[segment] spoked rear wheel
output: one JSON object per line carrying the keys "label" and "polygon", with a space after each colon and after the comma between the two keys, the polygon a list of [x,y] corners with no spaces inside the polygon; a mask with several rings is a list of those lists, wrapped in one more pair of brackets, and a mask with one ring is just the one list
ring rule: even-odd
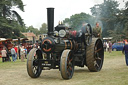
{"label": "spoked rear wheel", "polygon": [[39,63],[39,59],[41,59],[41,55],[42,55],[40,50],[38,50],[35,48],[33,48],[29,53],[27,61],[27,71],[30,77],[35,78],[39,77],[42,71],[41,65]]}
{"label": "spoked rear wheel", "polygon": [[63,79],[71,79],[73,75],[74,71],[74,60],[72,54],[70,50],[64,50],[61,56],[60,67],[61,75]]}
{"label": "spoked rear wheel", "polygon": [[86,60],[87,66],[90,71],[96,72],[101,70],[103,64],[104,56],[104,52],[103,45],[101,39],[93,38],[92,41],[91,45],[87,46],[86,55]]}

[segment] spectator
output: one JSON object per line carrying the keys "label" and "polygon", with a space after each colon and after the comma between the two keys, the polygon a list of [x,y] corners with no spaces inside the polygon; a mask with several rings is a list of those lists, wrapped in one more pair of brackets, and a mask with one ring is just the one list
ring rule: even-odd
{"label": "spectator", "polygon": [[33,44],[33,48],[36,48],[37,47],[36,44]]}
{"label": "spectator", "polygon": [[2,62],[5,62],[6,60],[7,54],[6,56],[7,52],[4,47],[2,51],[1,50],[2,58]]}
{"label": "spectator", "polygon": [[109,53],[113,52],[112,51],[112,44],[110,40],[109,42]]}
{"label": "spectator", "polygon": [[106,51],[106,46],[107,48],[106,43],[105,41],[103,47],[104,47],[104,51]]}
{"label": "spectator", "polygon": [[122,53],[125,54],[126,65],[128,66],[128,43],[126,41],[125,44],[123,48]]}
{"label": "spectator", "polygon": [[27,48],[25,46],[25,57],[27,60]]}
{"label": "spectator", "polygon": [[17,59],[18,47],[19,46],[15,46],[14,48],[16,53],[15,58],[16,56],[16,60]]}
{"label": "spectator", "polygon": [[21,57],[21,61],[24,62],[25,52],[24,46],[23,45],[20,49],[21,53],[20,51]]}
{"label": "spectator", "polygon": [[16,56],[15,58],[16,52],[14,48],[14,45],[11,50],[11,53],[13,62],[17,61],[16,60]]}
{"label": "spectator", "polygon": [[109,51],[109,45],[106,41],[106,51]]}

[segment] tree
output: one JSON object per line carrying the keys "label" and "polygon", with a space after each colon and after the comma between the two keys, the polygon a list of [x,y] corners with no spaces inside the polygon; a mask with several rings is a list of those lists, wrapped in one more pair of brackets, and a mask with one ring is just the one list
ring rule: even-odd
{"label": "tree", "polygon": [[[0,37],[11,38],[21,37],[20,36],[18,36],[22,34],[15,35],[15,34],[14,30],[17,29],[17,31],[21,31],[17,28],[23,29],[21,28],[24,28],[24,24],[21,17],[20,16],[16,11],[12,9],[12,7],[16,7],[20,9],[22,11],[24,11],[24,7],[22,1],[20,0],[0,0],[0,30],[1,28],[0,33],[4,34],[2,35],[0,35]],[[19,33],[21,32],[16,32]]]}
{"label": "tree", "polygon": [[121,29],[119,31],[123,33],[125,36],[122,38],[127,39],[128,39],[128,2],[127,0],[125,7],[125,9],[119,11],[119,13],[115,15],[116,17],[116,21],[114,21],[118,23],[117,24],[118,29]]}
{"label": "tree", "polygon": [[27,30],[26,28],[27,32],[32,32],[37,35],[39,34],[39,30],[38,29],[33,27],[34,26],[29,26],[28,28],[27,26]]}
{"label": "tree", "polygon": [[76,29],[74,30],[79,30],[79,28],[81,28],[83,22],[85,22],[91,24],[91,25],[94,24],[94,18],[90,15],[85,13],[82,13],[73,15],[69,18],[65,18],[65,20],[63,20],[63,23],[66,24],[72,28],[74,29],[72,30]]}
{"label": "tree", "polygon": [[47,24],[45,23],[44,22],[40,28],[40,34],[46,34],[47,32]]}
{"label": "tree", "polygon": [[108,36],[108,32],[106,31],[111,30],[117,29],[116,28],[116,26],[117,22],[115,22],[116,18],[115,14],[116,15],[119,11],[118,7],[119,5],[119,3],[117,1],[113,0],[106,0],[108,1],[105,0],[105,2],[101,4],[96,5],[91,8],[92,15],[96,17],[96,20],[101,22],[102,24],[102,26],[103,30],[102,28],[103,32],[102,35],[104,36]]}
{"label": "tree", "polygon": [[112,42],[121,41],[123,40],[125,36],[124,32],[122,32],[117,29],[118,30],[109,30],[107,31],[112,38],[113,36],[112,41]]}
{"label": "tree", "polygon": [[22,20],[19,14],[14,10],[12,10],[12,7],[16,7],[20,9],[22,11],[24,11],[24,7],[22,1],[20,0],[1,0],[0,3],[1,1],[0,10],[0,16],[2,16],[8,20],[11,20],[18,21],[18,24],[19,22],[22,26],[23,24]]}
{"label": "tree", "polygon": [[128,9],[128,0],[125,4],[125,8]]}

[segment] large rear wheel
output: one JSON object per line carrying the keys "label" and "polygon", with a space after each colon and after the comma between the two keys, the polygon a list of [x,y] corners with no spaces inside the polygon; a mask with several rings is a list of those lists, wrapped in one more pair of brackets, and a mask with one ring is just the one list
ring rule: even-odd
{"label": "large rear wheel", "polygon": [[86,54],[86,63],[89,70],[95,72],[100,71],[102,67],[104,59],[104,53],[103,44],[101,39],[94,38],[93,37],[92,42],[88,47],[87,45]]}
{"label": "large rear wheel", "polygon": [[35,78],[39,77],[42,71],[41,64],[40,66],[39,59],[43,58],[42,57],[42,55],[41,51],[35,48],[34,48],[29,52],[27,62],[27,71],[29,76],[33,78]]}
{"label": "large rear wheel", "polygon": [[65,50],[62,52],[60,64],[60,69],[61,75],[63,79],[71,79],[73,75],[74,71],[74,60],[72,55],[71,50]]}

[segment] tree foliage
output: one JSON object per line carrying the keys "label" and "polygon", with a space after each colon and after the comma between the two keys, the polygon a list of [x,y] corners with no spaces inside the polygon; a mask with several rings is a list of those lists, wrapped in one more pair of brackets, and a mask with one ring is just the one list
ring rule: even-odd
{"label": "tree foliage", "polygon": [[40,28],[40,34],[46,34],[47,32],[47,24],[45,23],[43,23]]}
{"label": "tree foliage", "polygon": [[94,19],[91,15],[81,12],[83,13],[73,15],[69,18],[64,18],[66,19],[62,22],[64,23],[72,28],[76,30],[80,30],[78,29],[81,28],[83,22],[91,24],[94,24]]}
{"label": "tree foliage", "polygon": [[32,32],[37,35],[40,33],[38,29],[33,27],[34,26],[31,26],[27,27],[26,31],[28,32]]}
{"label": "tree foliage", "polygon": [[0,34],[3,34],[1,35],[0,36],[0,37],[11,38],[15,38],[23,35],[20,34],[20,31],[24,31],[25,27],[24,29],[24,24],[22,19],[18,13],[14,10],[11,8],[16,7],[18,8],[22,11],[24,11],[24,7],[22,1],[20,0],[0,0]]}
{"label": "tree foliage", "polygon": [[119,12],[118,5],[119,7],[119,3],[117,1],[113,0],[105,0],[105,2],[101,4],[96,5],[91,8],[92,15],[96,17],[96,20],[101,22],[102,26],[103,34],[103,36],[107,36],[108,34],[107,30],[112,30],[116,29],[115,26],[116,28],[115,24],[116,26],[116,19],[115,15]]}
{"label": "tree foliage", "polygon": [[102,32],[103,36],[103,37],[107,37],[109,36],[113,37],[113,41],[119,40],[128,39],[128,1],[126,2],[125,9],[122,10],[118,9],[119,3],[117,1],[113,0],[105,0],[105,2],[101,4],[96,5],[91,8],[92,15],[96,17],[97,19],[98,20],[102,22],[103,34]]}
{"label": "tree foliage", "polygon": [[[74,29],[72,30],[79,30],[79,28],[81,28],[83,22],[90,23],[93,28],[96,22],[100,22],[100,24],[102,28],[102,36],[105,37],[112,36],[114,41],[124,39],[128,39],[128,1],[125,2],[125,6],[123,10],[122,8],[121,10],[117,7],[119,7],[119,3],[115,0],[104,0],[104,3],[95,5],[92,7],[91,8],[92,15],[87,14],[82,12],[83,13],[71,15],[71,17],[69,18],[65,18],[63,21],[64,24],[72,28]],[[25,27],[25,25],[22,18],[20,16],[16,11],[11,8],[16,7],[22,11],[24,11],[24,6],[22,0],[0,0],[0,37],[11,38],[16,38],[22,36],[21,32],[32,32],[36,34],[36,35],[40,34],[47,33],[47,24],[45,23],[42,24],[39,30],[38,29],[33,27],[34,26]]]}
{"label": "tree foliage", "polygon": [[[118,28],[119,33],[120,32],[122,39],[128,39],[128,2],[127,0],[125,7],[125,9],[119,11],[119,13],[114,16],[116,16],[116,20]],[[117,30],[116,29],[116,31],[117,31]],[[123,34],[123,35],[122,36],[122,34]],[[123,36],[124,35],[126,36]]]}

